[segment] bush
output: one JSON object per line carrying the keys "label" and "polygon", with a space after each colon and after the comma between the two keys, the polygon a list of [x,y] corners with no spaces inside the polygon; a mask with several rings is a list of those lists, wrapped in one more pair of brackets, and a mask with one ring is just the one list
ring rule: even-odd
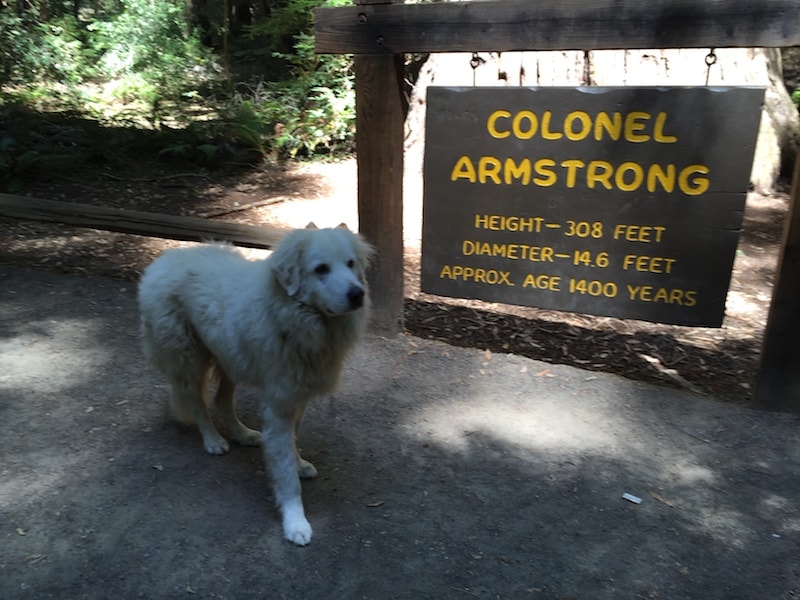
{"label": "bush", "polygon": [[89,26],[91,51],[98,58],[97,75],[104,80],[114,80],[135,75],[157,89],[159,96],[166,98],[176,98],[217,75],[219,68],[214,62],[212,53],[201,45],[198,33],[188,29],[184,12],[184,3],[174,0],[163,0],[156,2],[149,0],[126,0],[126,10],[112,20],[97,21]]}
{"label": "bush", "polygon": [[[74,3],[52,0],[46,5],[51,12],[44,23],[34,3],[18,14],[13,10],[0,10],[0,85],[5,96],[37,110],[69,110],[104,122],[124,126],[163,129],[161,152],[173,155],[207,158],[213,154],[218,161],[243,146],[263,156],[290,157],[352,151],[355,125],[352,61],[344,56],[317,56],[314,52],[312,9],[322,4],[347,4],[350,0],[273,0],[268,15],[248,15],[254,23],[238,27],[238,48],[258,48],[246,56],[234,50],[233,56],[253,66],[253,58],[270,56],[269,64],[257,70],[263,74],[272,68],[273,76],[236,83],[224,79],[237,69],[224,71],[220,64],[228,66],[229,16],[206,22],[204,32],[194,27],[204,21],[193,10],[218,10],[220,4],[179,0],[98,0],[78,18],[73,15]],[[210,33],[225,32],[225,43],[220,47]],[[6,157],[13,151],[4,143],[2,152]]]}
{"label": "bush", "polygon": [[235,95],[225,114],[226,120],[243,125],[250,135],[258,132],[266,138],[266,146],[277,154],[291,157],[312,155],[322,150],[326,152],[352,152],[355,132],[355,99],[351,59],[340,56],[319,56],[314,53],[312,35],[302,33],[297,35],[293,54],[278,54],[291,65],[291,77],[279,82],[263,82],[247,87]]}
{"label": "bush", "polygon": [[69,16],[46,23],[40,23],[32,19],[26,13],[21,16],[6,12],[0,12],[0,83],[26,84],[45,79],[68,83],[79,83],[83,78],[84,61],[81,52],[81,42],[75,38],[76,21]]}

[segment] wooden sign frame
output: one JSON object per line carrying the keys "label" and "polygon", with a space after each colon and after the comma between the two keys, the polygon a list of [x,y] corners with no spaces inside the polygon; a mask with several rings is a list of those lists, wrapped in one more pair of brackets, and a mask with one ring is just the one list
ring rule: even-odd
{"label": "wooden sign frame", "polygon": [[[638,0],[508,0],[404,5],[402,0],[356,0],[356,7],[320,8],[315,11],[316,51],[322,53],[354,53],[356,67],[358,186],[361,231],[377,246],[382,258],[371,274],[376,306],[376,329],[390,334],[402,329],[402,292],[403,264],[402,225],[403,131],[405,104],[403,97],[403,52],[421,53],[520,50],[580,50],[666,48],[780,47],[800,45],[800,0],[653,0],[645,3]],[[765,408],[800,410],[800,351],[796,339],[800,337],[800,240],[800,158],[795,168],[791,205],[765,338],[755,403]]]}

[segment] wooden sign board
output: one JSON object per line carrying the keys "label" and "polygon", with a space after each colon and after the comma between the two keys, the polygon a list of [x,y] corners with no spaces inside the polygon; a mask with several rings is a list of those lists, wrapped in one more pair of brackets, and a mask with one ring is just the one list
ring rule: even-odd
{"label": "wooden sign board", "polygon": [[692,326],[720,326],[742,221],[764,88],[432,88],[428,88],[424,177],[421,290],[434,294]]}

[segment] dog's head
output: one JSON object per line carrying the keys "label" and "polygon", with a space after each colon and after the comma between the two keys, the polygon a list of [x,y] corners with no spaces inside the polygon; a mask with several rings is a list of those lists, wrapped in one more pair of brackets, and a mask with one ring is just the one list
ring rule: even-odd
{"label": "dog's head", "polygon": [[374,249],[358,235],[343,227],[330,229],[305,229],[292,231],[277,246],[269,261],[272,270],[277,280],[289,296],[327,316],[343,315],[362,308],[367,301],[365,273]]}

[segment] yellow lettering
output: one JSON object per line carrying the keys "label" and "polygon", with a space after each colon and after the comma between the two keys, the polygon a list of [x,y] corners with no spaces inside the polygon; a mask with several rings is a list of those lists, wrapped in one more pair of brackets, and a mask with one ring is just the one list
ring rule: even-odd
{"label": "yellow lettering", "polygon": [[546,140],[557,140],[562,138],[563,134],[559,131],[554,132],[550,130],[550,124],[552,115],[552,111],[545,111],[542,119],[541,134],[542,138]]}
{"label": "yellow lettering", "polygon": [[[536,160],[526,157],[522,158],[482,156],[474,160],[464,154],[456,160],[450,174],[450,180],[454,182],[462,180],[472,183],[503,185],[535,185],[541,187],[550,187],[559,183],[570,189],[576,188],[580,184],[591,190],[601,188],[607,190],[617,189],[624,192],[634,192],[645,188],[650,194],[662,190],[670,194],[677,189],[687,196],[700,196],[710,189],[709,167],[701,164],[691,164],[678,170],[674,164],[656,164],[642,165],[630,160],[616,166],[605,160],[592,160],[587,163],[580,159],[572,158],[565,159],[558,163],[552,158],[540,158]],[[555,170],[558,165],[562,170]]]}
{"label": "yellow lettering", "polygon": [[[523,110],[516,114],[512,122],[512,129],[515,136],[519,139],[526,140],[531,138],[536,134],[538,126],[538,120],[536,114],[528,110]],[[522,122],[527,120],[527,129],[522,129]]]}
{"label": "yellow lettering", "polygon": [[678,185],[680,190],[687,195],[694,196],[703,194],[708,190],[710,183],[708,177],[696,177],[692,178],[693,175],[707,175],[710,171],[708,167],[704,165],[694,164],[696,165],[690,165],[681,170],[678,179]]}
{"label": "yellow lettering", "polygon": [[[530,261],[543,261],[554,262],[554,249],[551,247],[532,247],[531,252]],[[539,249],[538,258],[534,257],[533,249]]]}
{"label": "yellow lettering", "polygon": [[[564,122],[564,132],[567,138],[571,141],[579,141],[584,139],[590,134],[592,127],[592,120],[588,113],[581,111],[573,111],[568,114]],[[576,131],[574,127],[576,121],[581,128]]]}
{"label": "yellow lettering", "polygon": [[656,142],[665,143],[675,143],[678,137],[664,134],[664,127],[667,117],[667,113],[661,111],[656,117],[654,128],[653,138]]}
{"label": "yellow lettering", "polygon": [[[633,111],[624,115],[619,112],[610,113],[602,112],[592,115],[584,111],[573,111],[568,113],[561,124],[563,131],[554,128],[552,111],[545,111],[540,118],[531,110],[522,110],[514,114],[504,109],[499,109],[490,114],[486,122],[487,131],[492,138],[503,139],[512,135],[521,140],[532,139],[538,132],[544,140],[557,140],[565,137],[571,141],[580,141],[592,135],[597,142],[607,137],[617,142],[622,137],[629,142],[641,143],[653,140],[659,143],[677,143],[677,137],[666,132],[668,115],[665,111],[658,113],[652,123],[652,137],[648,132],[648,126],[653,118],[647,111]],[[501,122],[511,119],[511,129]]]}
{"label": "yellow lettering", "polygon": [[606,112],[601,112],[597,114],[594,126],[594,139],[600,142],[603,138],[603,131],[605,130],[609,137],[615,141],[619,141],[622,131],[622,124],[623,122],[621,113],[617,112],[613,113],[613,120]]}
{"label": "yellow lettering", "polygon": [[640,133],[647,127],[645,122],[651,118],[649,113],[638,111],[634,111],[626,115],[624,129],[624,136],[626,141],[637,143],[642,143],[650,140],[650,135]]}
{"label": "yellow lettering", "polygon": [[491,156],[483,156],[479,159],[478,168],[478,179],[483,185],[489,179],[496,184],[501,184],[500,172],[502,165],[499,159]]}
{"label": "yellow lettering", "polygon": [[537,275],[527,274],[523,283],[523,287],[532,287],[536,289],[540,289],[552,291],[560,291],[560,286],[561,276],[551,276],[543,274]]}
{"label": "yellow lettering", "polygon": [[685,290],[677,288],[654,288],[651,286],[640,286],[626,285],[630,301],[637,300],[645,302],[660,302],[689,307],[695,306],[697,302],[697,290]]}
{"label": "yellow lettering", "polygon": [[551,169],[556,166],[555,160],[545,158],[537,160],[534,164],[534,170],[539,177],[534,178],[533,182],[542,187],[549,187],[554,185],[557,181],[557,173],[551,170]]}
{"label": "yellow lettering", "polygon": [[[598,183],[608,190],[612,190],[613,186],[611,182],[611,177],[613,173],[613,166],[607,161],[594,160],[589,163],[587,170],[587,185],[590,189],[594,189],[595,185]],[[598,170],[602,170],[602,172],[598,172]]]}
{"label": "yellow lettering", "polygon": [[656,192],[656,183],[660,184],[663,190],[670,193],[674,190],[676,177],[676,169],[674,164],[666,165],[666,170],[659,164],[654,164],[649,167],[647,178],[647,190],[650,192]]}
{"label": "yellow lettering", "polygon": [[506,119],[511,118],[511,113],[506,110],[496,110],[491,114],[487,120],[487,129],[491,137],[498,139],[501,139],[509,137],[511,131],[499,131],[496,126],[497,120],[501,118]]}
{"label": "yellow lettering", "polygon": [[465,155],[459,158],[454,166],[450,177],[451,181],[456,181],[460,179],[466,179],[471,183],[475,183],[477,180],[475,169],[471,159]]}
{"label": "yellow lettering", "polygon": [[525,185],[529,184],[531,177],[531,164],[530,159],[525,158],[517,165],[512,158],[506,158],[504,166],[504,180],[507,185],[511,185],[514,179],[519,179],[521,184]]}
{"label": "yellow lettering", "polygon": [[[615,173],[615,181],[617,188],[623,191],[635,191],[640,187],[644,178],[644,171],[642,167],[636,163],[632,162],[625,162],[618,167]],[[629,182],[625,182],[625,174],[629,172],[633,174],[633,179]]]}
{"label": "yellow lettering", "polygon": [[535,232],[541,231],[541,227],[544,217],[526,217],[497,215],[477,214],[476,212],[474,223],[475,229],[485,229],[494,231]]}
{"label": "yellow lettering", "polygon": [[663,234],[667,228],[663,226],[644,226],[624,224],[617,224],[614,229],[613,239],[622,239],[633,242],[661,242]]}
{"label": "yellow lettering", "polygon": [[673,258],[659,257],[653,257],[644,255],[626,254],[623,259],[623,270],[627,270],[632,269],[639,272],[662,273],[671,273],[672,267],[677,260]]}
{"label": "yellow lettering", "polygon": [[585,166],[584,162],[578,159],[569,159],[561,162],[561,166],[567,169],[567,176],[565,184],[569,188],[574,188],[576,183],[577,174],[577,170]]}

